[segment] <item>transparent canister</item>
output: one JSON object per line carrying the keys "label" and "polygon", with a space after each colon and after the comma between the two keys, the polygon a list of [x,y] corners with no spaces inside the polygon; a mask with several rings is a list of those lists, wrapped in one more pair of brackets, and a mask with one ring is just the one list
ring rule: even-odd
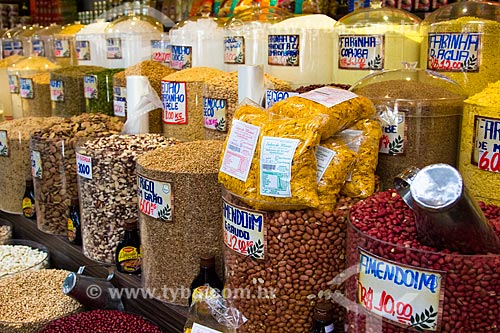
{"label": "transparent canister", "polygon": [[31,38],[31,44],[32,48],[31,51],[31,55],[37,56],[41,56],[45,57],[54,62],[55,61],[54,52],[54,34],[60,33],[62,27],[54,23],[41,29],[36,31]]}
{"label": "transparent canister", "polygon": [[427,165],[437,163],[445,163],[455,166],[457,163],[461,121],[465,94],[458,84],[445,76],[432,71],[410,68],[405,68],[398,70],[390,70],[368,76],[354,84],[351,88],[354,93],[370,98],[377,110],[377,114],[382,126],[382,136],[380,141],[377,173],[381,179],[381,184],[384,189],[393,187],[393,178],[410,165],[421,168]]}
{"label": "transparent canister", "polygon": [[22,44],[18,43],[17,43],[15,48],[14,42],[14,38],[23,30],[23,27],[19,26],[10,29],[5,32],[2,37],[2,45],[3,57],[5,58],[14,55],[22,55]]}
{"label": "transparent canister", "polygon": [[[16,94],[11,94],[14,118],[34,116],[52,116],[52,111],[50,105],[50,93],[49,80],[47,76],[41,76],[37,74],[49,73],[60,67],[44,57],[33,56],[25,59],[9,67],[8,72],[11,77],[16,76],[19,84],[19,92]],[[21,106],[20,110],[17,108]]]}
{"label": "transparent canister", "polygon": [[224,46],[224,55],[223,57],[226,71],[237,71],[238,65],[244,64],[249,65],[263,65],[266,73],[268,70],[267,58],[268,36],[268,30],[269,26],[291,16],[290,13],[275,8],[261,7],[254,7],[243,11],[232,17],[225,23]]}
{"label": "transparent canister", "polygon": [[75,39],[76,33],[80,31],[84,26],[84,25],[77,23],[70,25],[66,26],[58,33],[54,34],[53,47],[54,57],[57,64],[61,66],[69,66],[78,64],[76,52],[76,46]]}
{"label": "transparent canister", "polygon": [[41,29],[39,25],[33,25],[25,28],[27,29],[23,29],[18,35],[14,37],[14,45],[18,45],[18,43],[21,43],[22,50],[19,54],[26,56],[31,56],[32,54],[32,37],[35,33]]}
{"label": "transparent canister", "polygon": [[178,23],[170,30],[171,52],[171,58],[170,67],[174,69],[180,70],[188,68],[202,66],[216,68],[221,70],[225,69],[223,58],[224,38],[224,30],[219,20],[208,16],[194,17]]}
{"label": "transparent canister", "polygon": [[143,134],[141,135],[115,135],[87,140],[78,144],[76,152],[76,160],[78,171],[78,183],[81,215],[83,250],[84,255],[93,260],[106,263],[114,263],[116,247],[122,236],[126,221],[131,220],[138,221],[136,159],[141,155],[149,151],[162,147],[167,147],[176,143],[174,139],[168,139],[158,134]]}
{"label": "transparent canister", "polygon": [[357,10],[341,18],[335,26],[335,34],[333,60],[333,82],[347,84],[352,84],[370,74],[384,70],[400,69],[403,62],[418,63],[420,52],[421,39],[419,27],[421,19],[406,11],[394,8],[380,6],[381,3],[374,3],[371,8]]}
{"label": "transparent canister", "polygon": [[11,92],[11,88],[17,89],[17,85],[10,86],[10,83],[16,83],[17,81],[16,77],[9,78],[8,71],[8,67],[26,58],[18,55],[13,55],[0,60],[0,102],[1,106],[0,111],[1,109],[6,120],[10,120],[13,119],[12,108]]}
{"label": "transparent canister", "polygon": [[106,22],[103,20],[99,20],[94,23],[88,25],[81,29],[76,35],[76,56],[79,65],[92,65],[105,67],[107,63],[106,56],[106,40],[104,32],[110,23]]}
{"label": "transparent canister", "polygon": [[454,3],[443,7],[430,14],[422,23],[421,27],[423,38],[421,56],[421,63],[422,67],[441,72],[463,86],[464,90],[470,95],[480,92],[490,83],[500,80],[500,60],[498,56],[500,49],[500,4],[493,2],[485,2],[468,1]]}
{"label": "transparent canister", "polygon": [[126,84],[126,74],[125,69],[113,75],[113,108],[114,116],[126,118],[127,112]]}
{"label": "transparent canister", "polygon": [[[151,41],[160,39],[163,28],[162,23],[150,16],[144,15],[128,10],[128,14],[113,21],[105,30],[107,68],[124,68],[134,65],[143,60],[150,60],[151,56]],[[131,3],[126,3],[128,9]]]}
{"label": "transparent canister", "polygon": [[269,27],[268,46],[268,55],[269,74],[281,79],[292,82],[294,88],[305,85],[313,84],[332,83],[333,63],[332,64],[333,53],[333,28],[336,21],[328,16],[321,14],[312,14],[286,19]]}
{"label": "transparent canister", "polygon": [[486,203],[500,205],[500,192],[497,190],[500,185],[500,153],[499,149],[500,145],[500,137],[497,130],[500,126],[500,81],[490,84],[480,92],[471,96],[465,100],[461,134],[460,155],[458,168],[463,177],[465,183],[474,197]]}

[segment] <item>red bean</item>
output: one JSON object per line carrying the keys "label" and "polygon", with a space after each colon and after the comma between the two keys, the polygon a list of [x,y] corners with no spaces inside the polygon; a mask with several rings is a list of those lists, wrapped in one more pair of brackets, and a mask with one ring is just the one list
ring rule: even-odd
{"label": "red bean", "polygon": [[142,317],[114,310],[93,310],[95,311],[83,312],[56,320],[50,323],[38,333],[92,333],[96,332],[103,333],[163,333],[160,329]]}
{"label": "red bean", "polygon": [[[417,238],[414,214],[394,190],[378,193],[355,205],[350,212],[351,224],[361,232],[349,227],[347,244],[348,266],[360,264],[358,246],[373,254],[397,263],[446,272],[444,278],[444,301],[442,311],[441,331],[448,333],[475,332],[498,332],[500,325],[500,255],[486,255],[466,256],[447,250],[438,251],[437,249],[420,244]],[[368,332],[379,333],[374,316],[349,312],[346,319],[347,331],[355,333]],[[480,203],[481,208],[500,237],[500,207]],[[346,282],[346,293],[351,300],[357,300],[357,279],[353,278]],[[402,328],[385,321],[383,322],[383,332],[392,333],[401,332]]]}

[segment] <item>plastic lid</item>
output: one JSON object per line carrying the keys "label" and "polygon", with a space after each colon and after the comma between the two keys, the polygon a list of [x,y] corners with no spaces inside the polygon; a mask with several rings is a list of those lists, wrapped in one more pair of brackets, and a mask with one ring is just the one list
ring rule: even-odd
{"label": "plastic lid", "polygon": [[425,25],[432,25],[432,24],[464,17],[465,18],[471,18],[469,23],[473,24],[482,23],[481,21],[477,21],[478,18],[485,20],[500,21],[500,4],[492,2],[466,1],[462,2],[458,2],[444,6],[438,9],[425,18],[422,24]]}
{"label": "plastic lid", "polygon": [[96,22],[88,25],[81,29],[76,35],[77,38],[82,35],[100,34],[104,34],[105,29],[109,26],[110,23],[104,21],[104,20],[101,19]]}
{"label": "plastic lid", "polygon": [[15,27],[8,30],[2,35],[2,39],[10,39],[16,36],[26,27]]}
{"label": "plastic lid", "polygon": [[31,71],[29,70],[38,71],[47,71],[61,67],[52,62],[48,59],[44,57],[38,56],[32,56],[25,59],[14,64],[8,68],[8,72],[17,71]]}
{"label": "plastic lid", "polygon": [[[352,85],[350,90],[356,93],[372,99],[401,100],[465,100],[466,94],[458,83],[437,72],[422,69],[410,68],[395,70],[390,70],[384,71],[367,76]],[[387,88],[389,81],[397,81],[398,89],[391,89]],[[429,89],[420,89],[417,91],[414,89],[417,84],[423,87],[425,84]],[[434,91],[432,89],[433,87],[441,89]],[[448,93],[443,95],[443,91]]]}
{"label": "plastic lid", "polygon": [[310,14],[308,15],[303,15],[286,19],[280,22],[273,25],[271,29],[275,30],[279,30],[291,28],[295,29],[300,28],[300,29],[317,30],[333,30],[334,27],[337,21],[330,17],[326,15],[322,14]]}
{"label": "plastic lid", "polygon": [[212,268],[215,267],[215,257],[211,255],[205,254],[200,257],[200,267],[208,268]]}
{"label": "plastic lid", "polygon": [[41,27],[37,25],[38,26],[33,26],[27,27],[21,31],[15,36],[17,37],[29,37],[33,36],[36,32],[42,29]]}
{"label": "plastic lid", "polygon": [[51,24],[51,25],[44,27],[43,28],[38,30],[33,34],[33,38],[38,38],[44,36],[50,36],[54,34],[59,33],[62,29],[63,27],[54,23]]}
{"label": "plastic lid", "polygon": [[331,303],[332,302],[321,302],[316,304],[314,314],[314,319],[320,321],[327,322],[332,320],[332,315],[333,307]]}
{"label": "plastic lid", "polygon": [[419,17],[404,10],[390,7],[382,7],[374,6],[369,8],[365,8],[354,11],[349,14],[342,17],[336,24],[336,28],[357,28],[377,26],[410,26],[418,26],[422,20]]}
{"label": "plastic lid", "polygon": [[61,35],[72,36],[79,32],[79,31],[85,27],[84,25],[78,23],[74,23],[76,24],[69,25],[62,28],[60,32],[55,35]]}
{"label": "plastic lid", "polygon": [[155,33],[159,33],[163,32],[163,24],[154,18],[149,16],[141,15],[136,15],[134,14],[132,15],[123,16],[115,20],[106,27],[105,32],[106,34],[110,33],[121,34],[132,34]]}
{"label": "plastic lid", "polygon": [[291,13],[278,8],[258,7],[252,7],[240,12],[226,21],[224,25],[227,34],[258,34],[265,38],[266,36],[260,34],[266,33],[269,25],[280,22],[285,19],[292,17]]}

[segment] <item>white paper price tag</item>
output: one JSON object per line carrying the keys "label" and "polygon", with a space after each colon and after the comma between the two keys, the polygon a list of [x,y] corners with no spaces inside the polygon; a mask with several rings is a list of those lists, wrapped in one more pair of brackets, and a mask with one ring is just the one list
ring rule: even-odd
{"label": "white paper price tag", "polygon": [[77,174],[83,177],[88,179],[92,179],[92,162],[91,158],[77,153],[76,154],[77,170]]}
{"label": "white paper price tag", "polygon": [[222,333],[222,332],[210,328],[196,323],[194,323],[191,330],[191,333]]}

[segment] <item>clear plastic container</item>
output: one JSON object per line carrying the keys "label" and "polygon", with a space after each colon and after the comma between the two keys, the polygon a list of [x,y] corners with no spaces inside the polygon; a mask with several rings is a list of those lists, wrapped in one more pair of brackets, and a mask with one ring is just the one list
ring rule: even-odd
{"label": "clear plastic container", "polygon": [[419,27],[421,19],[406,11],[388,7],[380,7],[380,3],[375,3],[372,7],[357,10],[339,19],[335,26],[335,33],[333,59],[333,82],[347,84],[352,84],[370,74],[384,70],[400,69],[403,62],[418,63],[420,53],[421,37]]}
{"label": "clear plastic container", "polygon": [[333,38],[333,29],[336,22],[334,19],[322,14],[312,14],[286,19],[269,27],[268,48],[268,56],[269,74],[278,78],[291,82],[294,88],[311,84],[332,83],[333,64],[332,60],[334,51]]}
{"label": "clear plastic container", "polygon": [[464,1],[455,3],[442,7],[426,17],[421,26],[423,38],[421,53],[421,66],[430,69],[441,72],[463,86],[464,90],[470,95],[480,92],[490,83],[500,80],[500,60],[498,56],[500,49],[500,4],[493,2]]}
{"label": "clear plastic container", "polygon": [[194,17],[178,23],[169,31],[170,35],[171,49],[171,58],[170,67],[174,69],[180,70],[188,68],[202,66],[216,68],[221,70],[225,69],[224,60],[224,29],[218,19],[206,16],[201,17]]}
{"label": "clear plastic container", "polygon": [[[0,245],[0,251],[3,252],[5,247],[13,247],[17,248],[24,247],[28,247],[28,252],[25,253],[25,256],[29,256],[31,252],[36,253],[38,251],[40,259],[32,262],[29,264],[26,262],[20,262],[17,267],[7,268],[9,272],[8,273],[5,266],[14,266],[13,259],[4,253],[0,261],[2,269],[0,273],[0,279],[4,279],[19,273],[32,270],[37,270],[49,268],[50,262],[50,250],[45,246],[35,241],[20,239],[12,239],[5,241],[4,245]],[[17,260],[20,260],[18,256]]]}
{"label": "clear plastic container", "polygon": [[[13,119],[12,107],[11,92],[11,88],[9,82],[10,81],[16,82],[12,77],[9,81],[8,67],[26,58],[25,57],[17,55],[11,56],[5,58],[0,61],[0,102],[3,107],[4,118],[7,120]],[[15,90],[16,87],[11,87]]]}
{"label": "clear plastic container", "polygon": [[22,55],[22,44],[18,42],[15,46],[14,43],[14,39],[24,28],[20,26],[9,29],[5,32],[2,37],[2,45],[3,57],[5,58],[15,54],[20,55]]}
{"label": "clear plastic container", "polygon": [[271,24],[277,23],[291,16],[289,12],[285,12],[276,8],[262,7],[254,7],[243,11],[232,17],[225,23],[224,48],[224,61],[226,71],[237,71],[239,65],[243,64],[250,65],[263,65],[266,73],[268,70],[267,52],[268,40],[268,29]]}
{"label": "clear plastic container", "polygon": [[[347,233],[347,267],[351,267],[343,278],[346,293],[339,299],[345,304],[349,304],[349,309],[353,311],[347,314],[346,331],[355,333],[382,332],[389,333],[432,330],[438,332],[493,332],[497,331],[500,312],[497,296],[500,292],[500,285],[498,269],[500,262],[500,254],[465,255],[447,250],[439,250],[420,244],[417,237],[414,214],[395,191],[377,193],[364,203],[354,207],[350,211]],[[488,219],[498,219],[498,207],[482,207]],[[381,214],[382,208],[391,214]]]}
{"label": "clear plastic container", "polygon": [[22,51],[18,54],[25,56],[29,56],[33,55],[32,52],[32,37],[37,31],[41,30],[40,26],[38,25],[35,25],[27,27],[24,29],[18,34],[14,37],[14,44],[17,45],[21,42]]}
{"label": "clear plastic container", "polygon": [[31,43],[32,47],[31,54],[37,56],[43,56],[54,62],[55,61],[54,52],[54,34],[60,33],[62,27],[54,23],[35,32],[32,38]]}
{"label": "clear plastic container", "polygon": [[441,74],[427,70],[407,68],[405,69],[385,71],[368,76],[354,84],[351,88],[354,93],[370,98],[377,110],[377,114],[382,126],[382,137],[380,142],[377,173],[381,179],[383,189],[392,188],[394,177],[407,167],[413,165],[420,168],[435,163],[446,163],[454,166],[457,164],[460,127],[465,94],[458,84]]}
{"label": "clear plastic container", "polygon": [[110,68],[125,68],[136,64],[142,61],[151,59],[151,41],[160,39],[163,28],[162,23],[150,16],[134,13],[130,7],[130,3],[126,3],[128,14],[113,21],[105,30],[107,67]]}
{"label": "clear plastic container", "polygon": [[100,113],[112,116],[114,115],[113,102],[113,78],[114,74],[123,70],[115,68],[111,69],[99,68],[96,70],[87,72],[83,77],[84,94],[86,105],[86,113]]}
{"label": "clear plastic container", "polygon": [[69,66],[78,64],[76,50],[75,36],[84,26],[84,25],[77,23],[70,25],[66,26],[59,32],[54,34],[53,46],[54,56],[56,63],[61,66]]}
{"label": "clear plastic container", "polygon": [[77,60],[79,65],[92,65],[105,67],[107,65],[106,52],[106,45],[105,30],[110,23],[106,22],[103,20],[97,20],[96,22],[88,25],[81,29],[76,35],[76,52]]}
{"label": "clear plastic container", "polygon": [[[11,94],[14,118],[34,116],[52,116],[50,104],[50,90],[47,78],[34,77],[35,75],[43,73],[48,73],[60,67],[44,57],[33,56],[16,63],[8,69],[9,76],[16,76],[19,83],[19,93],[15,94]],[[17,109],[20,104],[21,110]]]}

